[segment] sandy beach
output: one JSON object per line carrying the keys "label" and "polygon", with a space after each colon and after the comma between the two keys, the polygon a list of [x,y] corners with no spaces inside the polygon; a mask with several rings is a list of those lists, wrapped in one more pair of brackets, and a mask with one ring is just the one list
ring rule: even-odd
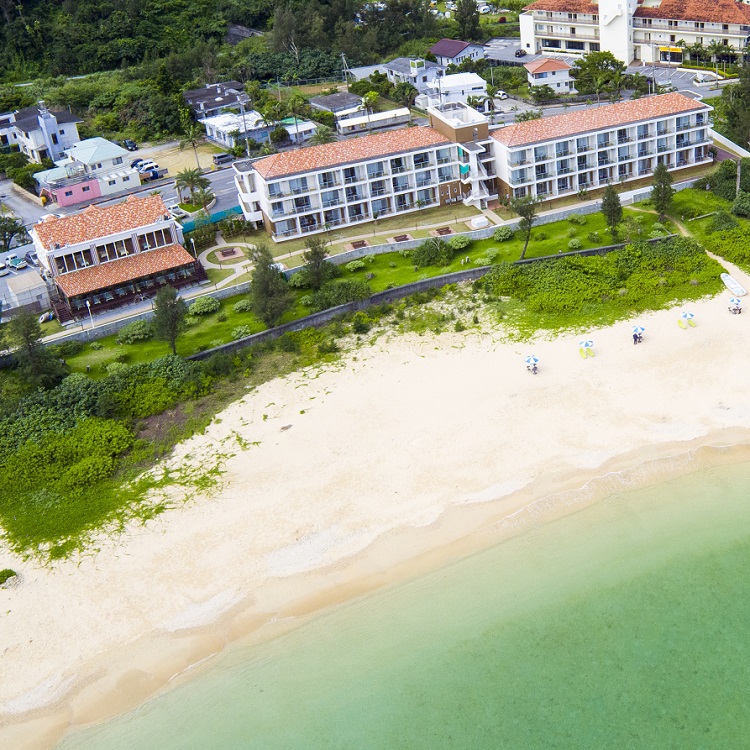
{"label": "sandy beach", "polygon": [[[749,314],[729,315],[725,295],[637,318],[646,329],[643,343],[634,347],[628,323],[527,344],[503,343],[501,332],[408,336],[384,335],[329,366],[308,370],[265,384],[225,410],[204,433],[179,446],[171,462],[207,465],[224,456],[226,469],[220,488],[121,536],[105,539],[85,557],[44,567],[0,551],[0,568],[11,567],[23,574],[19,586],[0,591],[1,670],[0,695],[0,745],[17,748],[50,748],[66,730],[126,710],[242,635],[268,637],[322,607],[431,567],[539,521],[571,510],[632,482],[660,481],[669,472],[687,471],[700,446],[735,446],[734,459],[750,445]],[[676,321],[682,309],[694,311],[696,327],[682,330]],[[527,373],[522,357],[532,352],[540,358],[539,375]],[[578,340],[592,338],[595,357],[580,358]]]}

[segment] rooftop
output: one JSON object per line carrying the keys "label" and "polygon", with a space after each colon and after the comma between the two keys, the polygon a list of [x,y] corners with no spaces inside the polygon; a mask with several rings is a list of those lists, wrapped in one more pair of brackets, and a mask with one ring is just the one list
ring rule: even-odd
{"label": "rooftop", "polygon": [[96,164],[105,160],[110,160],[120,157],[125,157],[129,154],[127,150],[101,137],[94,137],[79,142],[75,144],[70,148],[66,152],[71,159],[82,162],[88,165]]}
{"label": "rooftop", "polygon": [[537,11],[568,12],[595,15],[599,15],[599,10],[598,3],[587,0],[537,0],[524,8],[527,11]]}
{"label": "rooftop", "polygon": [[196,261],[181,245],[174,244],[168,246],[140,253],[55,277],[56,283],[68,298],[87,294],[112,287],[193,263]]}
{"label": "rooftop", "polygon": [[[458,40],[443,38],[430,48],[430,52],[436,56],[453,58],[462,52],[467,48],[473,44],[473,43]],[[475,46],[483,46],[478,44]]]}
{"label": "rooftop", "polygon": [[570,70],[571,66],[569,64],[562,60],[554,58],[545,58],[526,63],[524,66],[527,71],[532,74],[536,73],[558,71]]}
{"label": "rooftop", "polygon": [[48,216],[35,225],[33,229],[44,249],[49,250],[55,245],[61,246],[72,245],[112,235],[155,223],[163,219],[168,213],[161,195],[150,195],[141,198],[131,195],[123,202],[104,207],[91,205],[79,213],[64,217]]}
{"label": "rooftop", "polygon": [[[41,114],[41,110],[39,106],[33,106],[19,110],[14,113],[15,119],[14,125],[19,130],[26,132],[30,132],[39,128],[38,118]],[[49,109],[49,113],[54,116],[58,124],[83,122],[82,120],[66,110],[54,111]]]}
{"label": "rooftop", "polygon": [[403,74],[410,74],[412,70],[411,64],[418,61],[423,63],[423,69],[438,68],[443,68],[434,62],[420,59],[419,60],[403,57],[398,57],[382,66],[389,70]]}
{"label": "rooftop", "polygon": [[486,89],[486,82],[479,74],[469,72],[445,75],[428,85],[435,89],[442,88],[468,87],[479,85]]}
{"label": "rooftop", "polygon": [[244,115],[235,113],[225,113],[205,118],[201,118],[200,122],[207,126],[211,126],[217,130],[229,133],[236,130],[240,133],[244,132],[245,126],[248,131],[257,129],[265,126],[263,117],[256,110],[246,110]]}
{"label": "rooftop", "polygon": [[310,99],[310,104],[319,108],[335,112],[356,107],[362,104],[362,97],[356,95],[348,92],[340,92],[323,96],[317,96]]}
{"label": "rooftop", "polygon": [[254,162],[253,168],[266,180],[364,161],[397,154],[421,148],[449,143],[448,139],[430,127],[407,127],[400,129],[339,142],[314,146],[276,154]]}
{"label": "rooftop", "polygon": [[227,93],[227,89],[234,89],[242,93],[245,85],[237,81],[228,81],[222,83],[210,84],[200,89],[190,90],[183,93],[183,97],[189,106],[199,111],[207,109],[214,109],[226,106],[230,106],[238,103],[239,99],[238,95],[233,93]]}
{"label": "rooftop", "polygon": [[634,13],[634,17],[710,22],[717,23],[746,25],[750,23],[750,6],[733,0],[669,0],[662,0],[658,7],[638,7]]}
{"label": "rooftop", "polygon": [[670,93],[657,96],[647,97],[579,111],[519,123],[496,130],[491,134],[493,138],[509,147],[514,147],[555,140],[573,135],[631,124],[658,117],[710,110],[708,105],[679,93]]}

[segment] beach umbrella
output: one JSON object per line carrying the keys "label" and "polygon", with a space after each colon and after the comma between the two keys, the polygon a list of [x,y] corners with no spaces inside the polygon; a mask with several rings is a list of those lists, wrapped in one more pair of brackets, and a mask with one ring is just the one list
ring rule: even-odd
{"label": "beach umbrella", "polygon": [[684,312],[681,314],[681,318],[685,320],[690,320],[694,318],[695,317],[693,313],[691,312]]}
{"label": "beach umbrella", "polygon": [[632,327],[632,332],[639,335],[645,332],[645,328],[644,327],[639,325],[636,325]]}
{"label": "beach umbrella", "polygon": [[730,297],[729,302],[733,305],[737,306],[741,306],[741,301],[739,298],[735,297]]}
{"label": "beach umbrella", "polygon": [[524,358],[524,362],[529,365],[537,364],[539,360],[538,359],[535,355],[528,355]]}
{"label": "beach umbrella", "polygon": [[585,349],[592,348],[594,344],[593,340],[584,340],[580,342],[580,347],[584,348]]}

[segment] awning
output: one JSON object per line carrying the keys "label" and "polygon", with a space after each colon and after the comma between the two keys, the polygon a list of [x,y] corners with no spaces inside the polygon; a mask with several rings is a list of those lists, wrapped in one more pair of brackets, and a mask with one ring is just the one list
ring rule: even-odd
{"label": "awning", "polygon": [[663,52],[679,54],[683,53],[683,49],[679,47],[660,47],[660,51]]}
{"label": "awning", "polygon": [[173,244],[165,247],[143,252],[116,260],[103,263],[55,277],[55,282],[67,298],[88,294],[187,265],[197,261],[180,245]]}

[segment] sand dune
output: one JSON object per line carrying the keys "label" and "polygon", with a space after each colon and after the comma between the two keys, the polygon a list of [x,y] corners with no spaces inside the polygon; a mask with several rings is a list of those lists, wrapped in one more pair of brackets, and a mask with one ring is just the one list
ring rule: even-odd
{"label": "sand dune", "polygon": [[[677,324],[679,308],[639,317],[646,330],[643,345],[633,346],[628,323],[524,345],[502,343],[500,334],[446,334],[439,336],[384,336],[332,365],[267,383],[226,409],[205,433],[178,447],[173,462],[202,460],[229,453],[222,488],[117,539],[103,539],[98,552],[45,569],[0,552],[0,565],[22,571],[22,585],[0,592],[0,629],[3,647],[0,687],[0,742],[7,747],[46,747],[69,725],[98,719],[137,702],[189,665],[213,653],[241,633],[271,634],[268,623],[307,611],[458,554],[457,542],[508,517],[507,528],[529,522],[522,512],[530,502],[655,457],[681,455],[700,444],[746,443],[750,414],[750,315],[728,315],[725,296],[690,305],[698,327],[683,331]],[[533,351],[540,359],[539,375],[527,373],[522,356]],[[592,337],[596,357],[579,357],[578,340]]]}

